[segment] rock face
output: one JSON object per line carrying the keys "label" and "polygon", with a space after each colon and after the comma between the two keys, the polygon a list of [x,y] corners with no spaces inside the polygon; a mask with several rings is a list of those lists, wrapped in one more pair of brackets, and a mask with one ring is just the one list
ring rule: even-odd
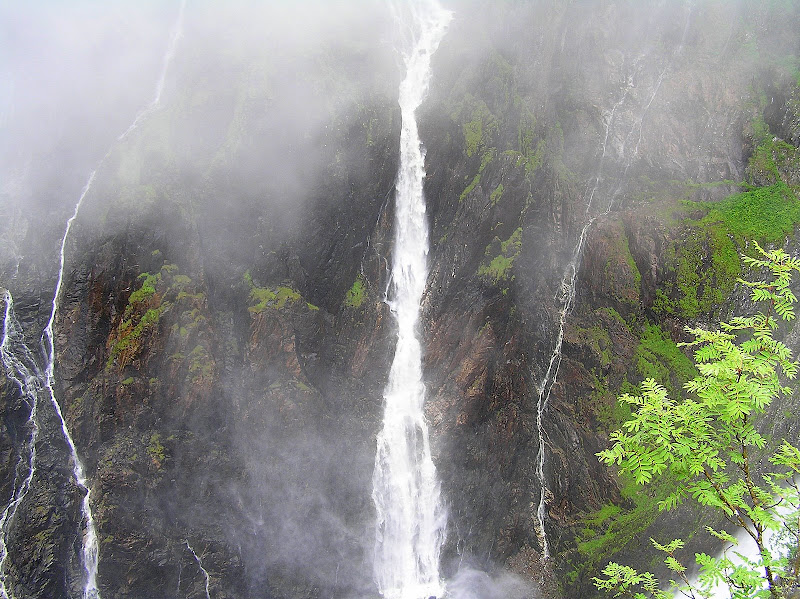
{"label": "rock face", "polygon": [[[393,320],[384,299],[388,285],[400,121],[395,96],[401,73],[381,37],[388,27],[379,15],[357,21],[365,38],[325,37],[313,49],[264,46],[262,38],[241,36],[233,46],[212,36],[214,16],[200,8],[185,33],[164,107],[108,152],[68,240],[65,279],[55,326],[57,397],[86,468],[100,541],[99,586],[104,598],[155,597],[280,598],[376,596],[371,575],[373,532],[372,470],[384,388],[394,344]],[[747,3],[542,3],[487,6],[463,2],[434,60],[434,80],[419,121],[426,152],[430,276],[423,304],[427,405],[434,455],[449,509],[449,532],[442,563],[449,578],[464,566],[508,570],[547,596],[592,596],[590,577],[614,554],[640,554],[639,537],[648,526],[668,528],[678,521],[653,523],[653,505],[633,495],[594,457],[623,418],[614,397],[650,375],[677,391],[692,367],[677,346],[684,323],[712,321],[729,311],[742,246],[749,237],[781,243],[800,216],[758,228],[731,227],[736,201],[725,198],[743,181],[775,191],[785,206],[798,203],[798,86],[784,68],[797,53],[798,8],[767,9]],[[53,413],[44,405],[38,415],[37,474],[16,518],[3,529],[9,555],[0,570],[14,597],[77,597],[82,589],[80,493]],[[16,249],[36,241],[28,217],[9,209],[21,223],[17,240],[2,245],[3,285],[11,289],[31,348],[46,322],[52,297],[53,263],[21,258]],[[27,413],[12,379],[3,380],[2,499],[11,498]],[[55,218],[42,225],[57,236],[63,222]],[[683,514],[679,526],[693,526],[695,515]]]}

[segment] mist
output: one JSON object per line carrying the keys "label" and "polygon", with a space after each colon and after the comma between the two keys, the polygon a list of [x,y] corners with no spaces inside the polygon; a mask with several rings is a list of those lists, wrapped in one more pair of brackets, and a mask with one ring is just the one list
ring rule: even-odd
{"label": "mist", "polygon": [[[375,598],[376,509],[372,499],[376,444],[398,329],[389,308],[401,126],[398,90],[405,75],[403,52],[417,33],[400,19],[410,5],[377,0],[284,2],[192,0],[85,1],[0,4],[0,288],[10,290],[25,340],[35,353],[51,308],[64,224],[86,194],[65,245],[64,286],[55,323],[56,393],[87,473],[99,536],[99,588],[106,599],[225,597],[240,599]],[[713,2],[485,2],[454,0],[442,3],[455,14],[431,60],[430,90],[416,114],[423,148],[428,281],[419,306],[425,413],[448,521],[441,559],[446,596],[455,599],[556,599],[558,585],[590,593],[592,560],[580,551],[585,519],[603,506],[623,504],[617,479],[594,459],[607,439],[608,405],[622,382],[636,384],[639,330],[653,322],[678,339],[687,319],[653,308],[671,280],[669,245],[685,233],[681,201],[718,201],[752,183],[753,120],[762,115],[771,134],[787,139],[800,53],[798,9],[793,3]],[[38,460],[58,477],[36,476],[18,521],[0,529],[9,550],[0,578],[18,597],[81,596],[81,498],[52,415],[42,408]],[[7,375],[0,383],[5,403],[0,441],[0,497],[12,496],[32,411]],[[704,252],[719,239],[696,241]]]}

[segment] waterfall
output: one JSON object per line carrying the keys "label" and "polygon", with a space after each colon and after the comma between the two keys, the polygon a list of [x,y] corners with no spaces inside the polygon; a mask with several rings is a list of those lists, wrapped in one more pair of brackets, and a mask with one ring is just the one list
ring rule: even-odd
{"label": "waterfall", "polygon": [[69,447],[76,483],[86,491],[82,503],[82,513],[85,524],[83,544],[83,560],[86,576],[83,595],[84,599],[99,599],[99,593],[96,582],[98,562],[98,543],[95,525],[90,505],[90,491],[85,475],[83,466],[78,456],[76,447],[67,426],[53,387],[54,381],[54,365],[55,357],[53,337],[53,326],[58,307],[58,301],[63,281],[66,243],[72,226],[78,214],[80,207],[94,180],[96,171],[92,171],[83,189],[72,215],[67,222],[61,242],[59,256],[59,269],[49,319],[42,336],[42,348],[45,358],[44,384],[47,390],[49,398],[61,425],[63,435]]}
{"label": "waterfall", "polygon": [[20,458],[15,468],[10,500],[0,516],[0,599],[10,599],[11,595],[6,586],[5,569],[8,535],[18,508],[29,491],[35,470],[36,444],[38,429],[36,421],[38,398],[43,391],[41,374],[39,373],[35,359],[26,345],[22,335],[22,331],[13,311],[13,299],[10,292],[3,290],[3,300],[5,304],[2,339],[0,343],[0,356],[7,378],[16,384],[23,400],[30,410],[26,424],[27,439],[21,444]]}
{"label": "waterfall", "polygon": [[[184,543],[187,548],[192,555],[196,562],[200,570],[204,577],[204,587],[205,591],[206,599],[210,599],[210,577],[208,573],[203,566],[201,559],[191,546],[187,540],[185,540]],[[179,584],[179,590],[180,588],[180,582]]]}
{"label": "waterfall", "polygon": [[[84,469],[54,390],[55,377],[54,372],[55,353],[53,331],[64,275],[66,246],[70,231],[84,200],[92,186],[97,172],[111,152],[111,147],[87,179],[71,216],[67,220],[59,251],[59,266],[49,318],[41,337],[41,348],[44,360],[44,372],[39,369],[33,356],[25,343],[13,312],[13,300],[10,292],[3,290],[5,306],[2,341],[0,345],[0,357],[9,379],[15,382],[31,409],[27,426],[30,431],[25,450],[27,456],[21,456],[15,471],[11,500],[0,516],[0,599],[10,599],[10,593],[6,587],[5,570],[8,532],[17,510],[28,491],[35,472],[35,443],[38,430],[36,419],[40,398],[43,402],[46,396],[59,420],[63,436],[69,448],[75,481],[85,492],[82,504],[82,515],[84,528],[82,554],[85,577],[82,599],[99,599],[100,595],[97,585],[98,555],[99,548],[97,534],[90,503],[90,491]],[[167,71],[180,37],[186,0],[182,0],[178,17],[172,30],[153,98],[145,108],[137,114],[132,123],[118,139],[123,139],[138,126],[145,117],[158,107],[160,103]]]}
{"label": "waterfall", "polygon": [[384,395],[385,405],[383,428],[378,435],[372,495],[377,515],[374,560],[374,574],[380,593],[388,599],[420,599],[443,595],[444,587],[439,574],[439,554],[445,536],[446,514],[440,498],[440,487],[430,450],[429,437],[423,409],[426,391],[422,378],[422,351],[419,328],[421,302],[427,278],[428,237],[423,192],[424,154],[419,137],[415,113],[425,97],[429,83],[431,57],[439,45],[452,15],[434,0],[413,2],[407,7],[413,21],[414,41],[404,55],[406,75],[400,86],[399,100],[402,122],[400,145],[400,164],[396,185],[395,226],[390,307],[398,328],[397,344]]}
{"label": "waterfall", "polygon": [[177,43],[182,36],[183,22],[186,0],[181,0],[178,16],[171,32],[169,41],[162,62],[162,66],[155,90],[153,98],[144,109],[138,113],[129,127],[119,136],[118,140],[123,140],[153,111],[159,106],[165,84],[168,68],[175,54],[177,47]]}
{"label": "waterfall", "polygon": [[[546,560],[551,556],[545,528],[547,498],[549,493],[544,470],[546,458],[546,438],[543,420],[552,387],[557,378],[562,356],[562,349],[566,320],[574,304],[578,272],[585,242],[589,231],[597,219],[610,213],[618,196],[621,192],[630,167],[638,156],[644,119],[654,100],[671,65],[670,60],[661,71],[640,114],[625,137],[621,150],[624,167],[615,187],[609,194],[607,203],[599,212],[592,214],[593,201],[602,183],[609,136],[618,108],[628,99],[630,91],[634,88],[634,80],[629,77],[620,99],[616,102],[605,118],[605,130],[597,170],[591,189],[586,196],[585,223],[580,232],[570,261],[563,274],[557,298],[560,304],[558,331],[546,372],[537,388],[537,415],[536,420],[539,443],[537,458],[536,474],[540,487],[540,495],[536,510],[539,538],[542,548],[542,557]],[[679,56],[682,52],[690,23],[692,7],[689,3],[681,39],[671,59]],[[633,152],[625,156],[626,143],[638,130],[638,135]]]}

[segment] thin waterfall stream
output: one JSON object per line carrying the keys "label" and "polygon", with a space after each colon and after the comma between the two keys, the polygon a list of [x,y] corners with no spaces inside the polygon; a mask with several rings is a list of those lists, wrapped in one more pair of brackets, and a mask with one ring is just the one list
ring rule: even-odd
{"label": "thin waterfall stream", "polygon": [[428,234],[423,190],[424,158],[415,114],[426,95],[431,74],[431,59],[445,32],[452,15],[434,0],[412,3],[408,6],[415,40],[404,52],[406,75],[400,86],[399,100],[402,122],[400,145],[400,165],[396,183],[395,232],[389,305],[398,327],[397,345],[384,395],[385,405],[383,430],[378,434],[372,493],[377,515],[374,561],[374,575],[380,594],[389,599],[418,599],[441,596],[445,591],[439,570],[439,558],[446,531],[446,513],[440,495],[440,486],[431,454],[428,430],[423,411],[426,391],[422,376],[422,346],[420,336],[420,306],[427,279]]}
{"label": "thin waterfall stream", "polygon": [[[540,486],[540,495],[536,510],[539,538],[542,548],[542,556],[546,561],[550,556],[550,549],[545,528],[547,498],[549,493],[545,474],[546,448],[546,433],[543,420],[552,388],[556,381],[561,361],[566,320],[574,305],[578,273],[585,243],[588,233],[598,218],[607,215],[611,212],[622,189],[631,165],[637,157],[642,139],[642,131],[644,119],[658,92],[673,60],[681,54],[689,27],[693,7],[689,4],[680,41],[670,60],[661,70],[645,104],[624,139],[620,154],[624,167],[613,191],[609,190],[607,204],[599,211],[592,214],[593,201],[603,182],[603,172],[607,153],[609,136],[618,108],[625,103],[636,84],[632,77],[627,78],[621,97],[608,112],[605,121],[605,128],[597,170],[591,189],[588,193],[584,224],[579,235],[570,260],[563,274],[557,298],[561,306],[555,343],[545,373],[537,387],[537,414],[536,421],[539,440],[536,473]],[[629,139],[638,132],[634,150],[626,157],[625,150]]]}
{"label": "thin waterfall stream", "polygon": [[[99,546],[96,528],[90,502],[90,488],[84,469],[54,390],[55,378],[55,353],[53,327],[58,309],[64,276],[66,248],[69,235],[83,202],[93,185],[97,172],[113,150],[113,144],[89,175],[71,215],[66,223],[59,249],[59,265],[49,318],[41,337],[41,349],[44,362],[44,372],[38,369],[29,349],[25,344],[13,313],[11,292],[5,291],[4,296],[6,306],[1,351],[3,364],[9,377],[16,382],[24,396],[31,402],[29,425],[31,429],[27,462],[18,464],[13,497],[0,518],[0,598],[7,599],[13,597],[6,584],[5,571],[7,533],[17,508],[24,498],[35,473],[36,414],[42,394],[46,395],[60,423],[62,434],[69,448],[74,477],[77,483],[85,492],[81,507],[83,526],[82,555],[85,577],[82,594],[83,599],[100,599],[100,594],[97,582]],[[186,0],[182,0],[177,18],[172,28],[153,98],[143,110],[138,113],[131,124],[117,140],[125,139],[141,122],[144,118],[159,106],[169,65],[175,53],[177,42],[181,35]],[[25,472],[19,485],[20,472]]]}

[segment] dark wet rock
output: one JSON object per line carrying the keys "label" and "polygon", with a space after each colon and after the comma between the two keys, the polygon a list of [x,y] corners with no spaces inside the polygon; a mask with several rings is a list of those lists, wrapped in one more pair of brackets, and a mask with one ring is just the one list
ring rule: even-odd
{"label": "dark wet rock", "polygon": [[[205,597],[205,568],[212,597],[296,599],[335,596],[374,596],[372,468],[396,326],[386,302],[393,241],[393,195],[400,122],[394,99],[397,81],[376,80],[366,94],[325,107],[325,133],[315,138],[304,124],[276,146],[281,125],[264,107],[291,101],[250,89],[231,73],[218,73],[221,88],[212,96],[189,93],[203,78],[183,64],[187,95],[109,154],[68,241],[64,286],[55,326],[57,396],[86,467],[100,540],[99,585],[104,596],[120,599]],[[759,19],[758,32],[744,31],[748,15],[703,2],[690,10],[666,4],[651,13],[635,4],[594,6],[539,3],[464,10],[434,58],[435,78],[419,119],[427,154],[426,193],[430,228],[429,279],[423,302],[424,368],[433,451],[449,512],[449,532],[442,561],[449,576],[462,558],[488,570],[507,569],[550,596],[591,596],[597,561],[580,547],[587,518],[604,506],[631,506],[614,475],[595,459],[619,419],[615,395],[641,380],[642,335],[655,323],[671,341],[680,340],[684,317],[659,312],[657,296],[676,277],[668,255],[687,233],[680,221],[695,214],[679,200],[717,200],[740,188],[723,180],[774,183],[776,173],[746,169],[752,147],[753,70],[744,41],[775,26]],[[6,572],[16,597],[77,597],[82,583],[80,548],[82,490],[77,487],[52,409],[42,406],[35,484],[15,521]],[[22,260],[15,278],[15,305],[33,348],[50,312],[53,251],[46,258]],[[9,497],[26,413],[12,385],[3,381],[0,499]],[[763,117],[796,147],[797,90],[786,91]],[[564,289],[579,242],[575,294],[564,322],[561,359],[540,406],[540,392],[561,328]],[[545,527],[552,555],[545,561],[536,512],[543,490],[537,474],[540,407],[545,440]],[[280,185],[281,157],[303,157],[297,185]],[[623,556],[644,556],[638,539],[624,539]],[[798,178],[789,160],[777,175],[793,186]],[[207,116],[222,114],[230,127],[204,127]],[[685,515],[658,524],[663,530],[697,520]],[[0,247],[2,273],[10,273],[13,262]],[[797,36],[789,19],[777,34]],[[22,225],[14,243],[23,244],[28,231]]]}

